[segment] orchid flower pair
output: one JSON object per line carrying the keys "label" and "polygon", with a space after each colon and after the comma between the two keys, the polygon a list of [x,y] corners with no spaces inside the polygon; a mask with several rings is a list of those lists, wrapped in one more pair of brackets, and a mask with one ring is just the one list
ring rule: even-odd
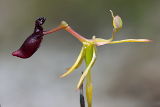
{"label": "orchid flower pair", "polygon": [[86,94],[88,105],[88,107],[92,107],[92,93],[93,85],[92,87],[91,69],[94,64],[96,60],[96,47],[99,46],[107,44],[112,44],[130,42],[150,42],[150,40],[146,39],[128,39],[116,41],[113,41],[115,37],[115,33],[119,31],[122,27],[122,19],[117,15],[118,16],[114,16],[112,11],[110,9],[111,14],[113,18],[113,26],[112,37],[108,39],[97,38],[96,36],[93,36],[92,39],[87,39],[82,36],[75,31],[64,21],[62,21],[60,25],[56,28],[52,29],[48,31],[44,31],[42,25],[44,24],[45,20],[45,18],[44,17],[38,18],[35,22],[35,27],[34,31],[24,42],[20,48],[16,51],[11,54],[14,56],[16,56],[22,58],[28,58],[32,56],[38,49],[41,43],[44,36],[48,34],[50,34],[63,29],[70,33],[71,34],[79,40],[83,45],[81,49],[80,53],[77,59],[73,65],[69,68],[67,70],[67,72],[66,72],[60,76],[61,78],[66,76],[73,72],[76,69],[82,64],[83,60],[84,60],[86,64],[86,68],[83,73],[77,85],[77,88],[78,90],[86,79]]}

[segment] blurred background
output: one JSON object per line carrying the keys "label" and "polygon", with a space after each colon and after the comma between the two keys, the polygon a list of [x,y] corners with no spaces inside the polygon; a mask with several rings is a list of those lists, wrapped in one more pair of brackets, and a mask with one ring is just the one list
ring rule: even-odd
{"label": "blurred background", "polygon": [[84,69],[84,65],[66,78],[60,79],[59,76],[66,71],[66,68],[70,67],[74,62],[79,53],[82,44],[68,33],[64,31],[57,32],[53,34],[46,36],[43,41],[39,50],[29,59],[22,59],[12,56],[11,52],[19,48],[27,36],[33,32],[34,24],[35,19],[41,16],[43,16],[47,18],[44,28],[47,30],[57,26],[63,20],[67,21],[71,27],[72,27],[78,32],[87,38],[91,38],[94,34],[95,36],[108,39],[111,35],[112,29],[112,18],[109,11],[110,9],[116,14],[120,15],[124,23],[123,28],[116,36],[116,40],[131,38],[146,38],[154,41],[151,43],[129,43],[110,45],[106,45],[98,48],[97,61],[92,70],[94,91],[93,100],[93,107],[160,107],[160,48],[160,38],[159,34],[160,28],[160,23],[159,19],[160,15],[160,0],[0,0],[0,78],[0,103],[2,107],[75,107],[79,107],[79,92],[75,90],[76,86],[81,74]]}

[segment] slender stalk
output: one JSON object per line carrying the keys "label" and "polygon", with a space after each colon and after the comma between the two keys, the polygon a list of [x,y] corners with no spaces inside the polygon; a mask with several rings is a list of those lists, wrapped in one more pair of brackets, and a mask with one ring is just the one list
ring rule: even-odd
{"label": "slender stalk", "polygon": [[48,31],[44,31],[43,34],[45,35],[50,34],[63,29],[66,27],[64,26],[59,26],[56,28],[54,28]]}
{"label": "slender stalk", "polygon": [[79,34],[69,26],[64,29],[71,34],[81,42],[87,41],[89,40],[85,38]]}
{"label": "slender stalk", "polygon": [[80,42],[89,41],[89,40],[79,34],[69,26],[68,25],[65,21],[64,23],[62,22],[63,23],[59,26],[48,31],[44,31],[43,34],[45,35],[53,33],[60,30],[64,29],[78,39]]}
{"label": "slender stalk", "polygon": [[107,40],[112,41],[114,38],[115,40],[115,34],[116,32],[114,28],[113,27],[112,33],[112,37],[109,39]]}
{"label": "slender stalk", "polygon": [[[85,101],[83,89],[83,82],[80,88],[80,107],[85,107]],[[83,75],[83,72],[82,73]]]}

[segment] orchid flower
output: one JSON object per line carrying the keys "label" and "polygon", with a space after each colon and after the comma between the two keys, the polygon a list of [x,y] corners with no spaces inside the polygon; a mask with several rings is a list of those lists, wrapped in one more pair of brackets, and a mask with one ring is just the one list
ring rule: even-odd
{"label": "orchid flower", "polygon": [[144,39],[126,39],[122,40],[114,41],[116,31],[117,32],[121,30],[123,24],[122,21],[121,17],[117,15],[115,17],[112,11],[110,10],[113,20],[113,29],[111,38],[108,39],[98,38],[95,36],[92,37],[92,39],[87,39],[79,34],[74,30],[64,21],[62,21],[60,25],[56,28],[52,29],[48,31],[43,31],[43,29],[42,24],[43,24],[45,20],[44,18],[40,18],[36,20],[35,25],[35,29],[32,35],[27,38],[21,47],[21,48],[11,54],[14,56],[16,56],[22,58],[28,58],[33,55],[38,48],[39,48],[41,41],[45,35],[53,33],[60,30],[65,30],[75,37],[76,38],[82,43],[82,47],[78,57],[77,58],[75,62],[71,67],[67,69],[67,72],[66,72],[60,76],[62,78],[72,73],[75,69],[79,68],[83,61],[85,61],[86,65],[86,67],[81,77],[80,78],[76,88],[79,89],[80,89],[85,79],[86,81],[86,95],[87,99],[88,107],[92,107],[92,96],[93,90],[92,81],[91,70],[96,60],[96,54],[97,56],[96,47],[103,45],[115,44],[119,43],[132,42],[149,42],[152,40]]}

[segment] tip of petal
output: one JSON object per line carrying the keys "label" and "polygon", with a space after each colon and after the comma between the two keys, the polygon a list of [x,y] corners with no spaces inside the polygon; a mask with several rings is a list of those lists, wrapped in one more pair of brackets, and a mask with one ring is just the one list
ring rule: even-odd
{"label": "tip of petal", "polygon": [[24,55],[23,54],[20,50],[18,50],[13,52],[12,51],[12,55],[17,57],[25,59],[25,58],[29,58]]}
{"label": "tip of petal", "polygon": [[137,39],[137,43],[138,41],[141,42],[152,42],[152,40],[146,39]]}
{"label": "tip of petal", "polygon": [[65,77],[63,74],[58,77],[61,78]]}
{"label": "tip of petal", "polygon": [[20,50],[19,52],[18,50],[13,52],[12,53],[13,56],[18,56],[16,55],[20,54]]}
{"label": "tip of petal", "polygon": [[63,78],[65,77],[71,73],[72,72],[68,71],[66,72],[58,77]]}
{"label": "tip of petal", "polygon": [[150,40],[146,39],[145,42],[153,42],[153,40]]}

